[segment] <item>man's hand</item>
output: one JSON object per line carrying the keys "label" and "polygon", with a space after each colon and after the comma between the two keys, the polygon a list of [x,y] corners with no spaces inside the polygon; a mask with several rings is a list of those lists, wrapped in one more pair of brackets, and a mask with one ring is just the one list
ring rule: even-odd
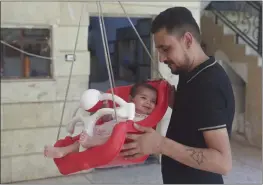
{"label": "man's hand", "polygon": [[122,149],[127,151],[120,152],[122,153],[120,154],[126,158],[136,158],[140,157],[144,155],[154,154],[158,154],[161,152],[160,147],[164,138],[165,137],[163,137],[153,129],[148,127],[144,127],[139,125],[135,123],[134,126],[138,131],[145,132],[142,134],[127,134],[127,138],[133,140],[133,142],[128,143],[124,145]]}

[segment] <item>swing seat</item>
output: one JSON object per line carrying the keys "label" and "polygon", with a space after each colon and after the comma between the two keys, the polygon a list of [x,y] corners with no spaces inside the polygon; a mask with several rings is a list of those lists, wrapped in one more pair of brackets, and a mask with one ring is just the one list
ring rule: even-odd
{"label": "swing seat", "polygon": [[[94,168],[104,168],[116,166],[121,166],[126,165],[143,163],[150,155],[146,155],[135,159],[125,159],[121,156],[119,154],[122,149],[123,144],[127,143],[132,141],[126,139],[126,133],[141,133],[135,129],[133,125],[134,121],[127,121],[116,124],[110,137],[104,144],[90,148],[84,151],[69,154],[62,158],[55,158],[54,161],[59,170],[61,174],[66,175]],[[168,108],[168,95],[170,86],[169,83],[163,80],[155,80],[146,82],[150,84],[156,88],[158,92],[157,103],[155,108],[150,116],[143,120],[136,123],[142,126],[151,127],[156,129],[158,122],[160,122]],[[113,88],[114,94],[120,97],[124,100],[128,102],[129,100],[129,95],[132,85]],[[80,135],[73,137],[68,136],[65,138],[57,141],[54,146],[57,147],[64,147],[74,143],[79,139]],[[95,112],[101,108],[103,103],[101,101],[95,106],[88,112]],[[109,101],[110,107],[113,107],[113,102]],[[103,124],[98,121],[96,124]],[[111,92],[111,89],[106,92]]]}

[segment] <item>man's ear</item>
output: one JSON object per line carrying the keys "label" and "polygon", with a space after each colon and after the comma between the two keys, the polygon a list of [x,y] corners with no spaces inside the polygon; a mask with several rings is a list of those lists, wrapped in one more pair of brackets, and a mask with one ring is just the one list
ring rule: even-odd
{"label": "man's ear", "polygon": [[193,35],[191,33],[188,32],[184,33],[184,34],[181,38],[181,40],[185,46],[187,50],[188,49],[191,47],[193,40]]}

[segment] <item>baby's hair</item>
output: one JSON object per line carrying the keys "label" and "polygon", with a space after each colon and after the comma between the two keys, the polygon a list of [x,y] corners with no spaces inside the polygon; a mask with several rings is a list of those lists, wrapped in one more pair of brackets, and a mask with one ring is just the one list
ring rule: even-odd
{"label": "baby's hair", "polygon": [[137,92],[140,87],[146,88],[151,90],[155,92],[157,95],[157,89],[151,85],[145,82],[140,82],[142,83],[137,83],[133,85],[130,91],[130,95],[133,99],[135,97],[138,92]]}

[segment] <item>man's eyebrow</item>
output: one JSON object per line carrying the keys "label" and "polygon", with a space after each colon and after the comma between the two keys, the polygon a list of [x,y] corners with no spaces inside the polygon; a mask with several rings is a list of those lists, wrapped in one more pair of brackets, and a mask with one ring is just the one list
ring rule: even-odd
{"label": "man's eyebrow", "polygon": [[166,46],[162,45],[157,45],[156,48],[164,48]]}
{"label": "man's eyebrow", "polygon": [[170,46],[164,45],[157,45],[156,47],[157,49],[161,49],[168,48]]}

